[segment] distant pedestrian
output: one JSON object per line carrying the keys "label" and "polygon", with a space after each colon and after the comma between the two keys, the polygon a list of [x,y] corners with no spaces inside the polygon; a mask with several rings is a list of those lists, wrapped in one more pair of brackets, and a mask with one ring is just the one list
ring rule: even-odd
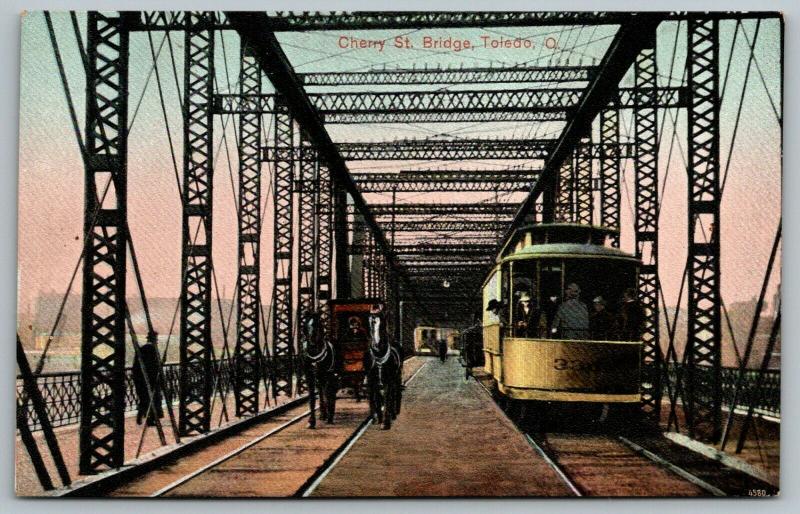
{"label": "distant pedestrian", "polygon": [[442,363],[444,363],[445,362],[447,357],[448,347],[447,343],[445,339],[440,339],[438,343],[438,349],[439,357]]}
{"label": "distant pedestrian", "polygon": [[[157,335],[153,333],[148,335],[147,342],[140,347],[135,357],[132,372],[134,385],[138,399],[137,408],[137,424],[141,424],[146,417],[147,425],[156,426],[156,419],[163,417],[161,388],[159,382],[159,373],[160,361],[156,345]],[[153,392],[152,409],[148,388]]]}

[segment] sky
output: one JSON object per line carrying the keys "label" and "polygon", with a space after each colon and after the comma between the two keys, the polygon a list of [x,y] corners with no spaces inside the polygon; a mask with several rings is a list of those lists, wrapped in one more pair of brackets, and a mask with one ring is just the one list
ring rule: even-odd
{"label": "sky", "polygon": [[[732,46],[737,23],[728,20],[720,25],[720,70],[727,77],[721,111],[721,168],[728,171],[721,208],[722,296],[728,304],[757,296],[781,211],[781,129],[775,114],[782,111],[780,32],[778,20],[743,21]],[[19,180],[19,307],[25,311],[42,292],[64,293],[81,251],[83,216],[83,168],[42,12],[34,12],[22,17]],[[519,63],[534,65],[589,65],[598,63],[615,33],[616,26],[562,27],[327,32],[279,34],[279,40],[296,71],[359,71],[378,68],[507,66]],[[148,296],[175,297],[179,293],[181,229],[180,201],[161,108],[147,33],[131,35],[129,118],[131,122],[128,169],[130,227]],[[659,270],[668,305],[676,304],[686,253],[686,110],[659,110],[659,124],[664,123],[659,158],[661,205]],[[232,297],[235,282],[237,249],[235,120],[227,116],[215,116],[214,262],[222,297]],[[552,123],[473,123],[451,124],[339,125],[328,129],[334,141],[385,141],[403,138],[444,137],[555,138],[562,124]],[[177,84],[182,89],[183,39],[176,32],[166,41],[162,32],[151,34],[180,173],[182,130]],[[657,41],[658,85],[679,85],[685,66],[686,23],[671,22],[660,25]],[[76,40],[68,13],[53,13],[53,20],[72,96],[82,127],[85,82]],[[413,162],[350,162],[351,171],[390,172],[415,169],[501,169],[518,164],[541,165],[522,161],[480,161],[439,163]],[[218,92],[237,91],[239,38],[229,30],[216,34],[216,79]],[[265,162],[262,253],[262,296],[268,299],[272,285],[272,207],[268,166]],[[424,38],[466,40],[480,44],[484,38],[527,38],[535,48],[462,50],[423,48]],[[622,192],[622,247],[633,251],[632,215],[634,191],[632,162],[626,162]],[[485,193],[449,194],[398,194],[398,202],[467,202],[494,201]],[[382,49],[350,48],[349,38],[390,41]],[[623,140],[633,131],[630,112],[621,115]],[[476,87],[468,84],[452,86],[417,86],[422,89],[468,90]],[[414,48],[394,48],[394,37],[409,38]],[[365,194],[369,203],[388,203],[388,195]],[[740,102],[742,106],[733,150],[728,157]],[[85,14],[78,13],[81,37],[85,38]],[[747,75],[751,43],[755,43],[755,58]],[[621,85],[632,86],[632,73],[627,74]],[[507,199],[521,202],[525,195],[516,193]],[[389,91],[398,86],[368,88]],[[272,92],[266,79],[263,92]],[[78,279],[72,293],[81,291]],[[342,90],[365,90],[362,86]]]}

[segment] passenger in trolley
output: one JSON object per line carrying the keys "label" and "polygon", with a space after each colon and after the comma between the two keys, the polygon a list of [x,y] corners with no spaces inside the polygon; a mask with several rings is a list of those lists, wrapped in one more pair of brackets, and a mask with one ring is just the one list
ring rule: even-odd
{"label": "passenger in trolley", "polygon": [[566,299],[559,307],[554,320],[551,332],[558,335],[562,339],[567,339],[576,340],[589,338],[589,316],[586,304],[580,300],[580,287],[575,283],[570,283],[566,289]]}

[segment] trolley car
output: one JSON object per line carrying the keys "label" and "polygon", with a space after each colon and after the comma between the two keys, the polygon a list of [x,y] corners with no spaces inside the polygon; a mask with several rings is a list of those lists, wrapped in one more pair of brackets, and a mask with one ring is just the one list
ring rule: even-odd
{"label": "trolley car", "polygon": [[[640,401],[640,363],[641,343],[639,335],[631,336],[632,331],[620,331],[620,316],[626,307],[622,305],[623,294],[636,286],[640,260],[606,243],[613,230],[599,227],[570,224],[541,224],[520,228],[503,248],[492,272],[483,285],[483,330],[485,369],[495,382],[500,394],[508,399],[562,402],[590,402],[612,404],[632,404]],[[602,302],[604,309],[594,306]]]}

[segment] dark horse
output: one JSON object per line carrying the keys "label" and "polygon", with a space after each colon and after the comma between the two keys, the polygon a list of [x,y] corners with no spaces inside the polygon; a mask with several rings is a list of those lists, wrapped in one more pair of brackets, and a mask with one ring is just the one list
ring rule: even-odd
{"label": "dark horse", "polygon": [[369,349],[365,355],[365,367],[369,392],[370,414],[377,423],[383,423],[383,428],[388,430],[391,426],[391,422],[399,414],[402,390],[402,359],[398,349],[391,345],[386,335],[385,320],[379,310],[372,310],[368,318],[370,343]]}
{"label": "dark horse", "polygon": [[338,389],[338,377],[336,372],[335,351],[330,342],[323,339],[320,321],[319,313],[312,312],[306,314],[302,324],[303,347],[303,362],[309,393],[310,412],[309,428],[316,428],[316,398],[319,393],[320,407],[320,418],[331,424],[334,422],[336,396]]}

